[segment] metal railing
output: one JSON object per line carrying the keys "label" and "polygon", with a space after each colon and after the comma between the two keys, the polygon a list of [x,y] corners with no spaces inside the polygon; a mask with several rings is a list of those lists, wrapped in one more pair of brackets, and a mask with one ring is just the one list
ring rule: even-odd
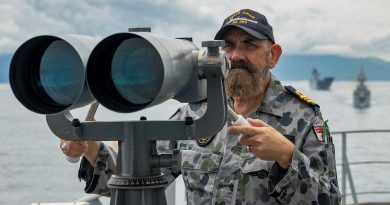
{"label": "metal railing", "polygon": [[[341,203],[342,205],[346,205],[346,196],[351,194],[353,201],[353,205],[358,205],[358,200],[357,196],[359,195],[368,194],[390,194],[390,191],[382,191],[378,192],[379,191],[358,192],[357,194],[354,184],[353,178],[351,172],[350,165],[374,164],[390,164],[390,161],[368,161],[350,162],[348,161],[347,152],[347,134],[366,133],[390,133],[390,130],[353,130],[349,131],[338,131],[330,133],[333,135],[341,134],[342,138],[341,150],[342,150],[341,156],[342,161],[341,166],[341,174],[342,184],[341,189],[342,199]],[[347,178],[348,176],[348,180],[351,191],[351,193],[349,194],[346,193],[346,188]]]}

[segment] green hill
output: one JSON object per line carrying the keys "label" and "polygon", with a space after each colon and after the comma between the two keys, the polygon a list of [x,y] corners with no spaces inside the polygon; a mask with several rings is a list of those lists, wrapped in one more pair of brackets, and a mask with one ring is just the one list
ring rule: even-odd
{"label": "green hill", "polygon": [[[325,55],[283,55],[280,60],[277,66],[272,72],[282,80],[306,80],[310,78],[312,68],[316,67],[320,74],[320,77],[326,77],[331,76],[335,78],[335,80],[356,80],[357,73],[363,68],[367,76],[368,80],[383,80],[390,81],[390,62],[374,58],[355,58]],[[8,82],[8,73],[10,61],[12,57],[9,53],[8,55],[0,55],[0,82]]]}

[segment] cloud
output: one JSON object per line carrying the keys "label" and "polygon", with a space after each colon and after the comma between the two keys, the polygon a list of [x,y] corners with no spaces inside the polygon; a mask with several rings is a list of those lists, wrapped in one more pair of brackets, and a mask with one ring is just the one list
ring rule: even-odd
{"label": "cloud", "polygon": [[172,37],[193,37],[196,45],[200,45],[200,41],[213,39],[214,35],[225,17],[242,8],[249,8],[259,11],[267,16],[274,29],[276,40],[282,45],[285,54],[330,54],[363,57],[367,56],[378,57],[389,60],[390,13],[386,9],[390,7],[390,1],[384,0],[347,0],[343,1],[331,0],[327,1],[317,0],[296,0],[260,1],[184,0],[118,0],[114,1],[104,0],[89,0],[77,1],[55,0],[20,0],[0,3],[0,53],[11,53],[24,41],[36,35],[49,34],[66,34],[73,33],[103,37],[120,32],[126,32],[129,27],[151,27],[153,32]]}

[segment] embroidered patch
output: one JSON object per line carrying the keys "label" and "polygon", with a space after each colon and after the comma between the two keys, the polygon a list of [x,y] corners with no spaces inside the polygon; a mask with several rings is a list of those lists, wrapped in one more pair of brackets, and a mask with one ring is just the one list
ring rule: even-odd
{"label": "embroidered patch", "polygon": [[318,133],[323,133],[323,126],[321,125],[317,125],[319,126],[314,126],[315,132]]}
{"label": "embroidered patch", "polygon": [[313,128],[315,134],[318,140],[322,142],[327,143],[331,140],[329,128],[327,122],[329,121],[327,120],[325,121],[324,121],[322,125],[314,125]]}
{"label": "embroidered patch", "polygon": [[203,147],[204,146],[208,145],[213,139],[215,136],[214,134],[213,136],[200,138],[196,140],[196,141],[198,145]]}
{"label": "embroidered patch", "polygon": [[324,137],[323,133],[324,129],[323,130],[323,125],[317,125],[313,126],[313,129],[315,133],[318,140],[322,142],[324,142]]}

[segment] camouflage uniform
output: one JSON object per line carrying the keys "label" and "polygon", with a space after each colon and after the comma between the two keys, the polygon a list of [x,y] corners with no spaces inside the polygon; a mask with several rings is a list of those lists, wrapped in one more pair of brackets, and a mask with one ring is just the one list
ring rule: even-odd
{"label": "camouflage uniform", "polygon": [[[205,146],[199,146],[195,140],[183,140],[175,142],[160,141],[157,146],[159,153],[171,153],[173,148],[181,149],[181,167],[173,170],[162,169],[171,183],[181,172],[187,190],[186,195],[188,204],[199,205],[207,204],[224,205],[244,204],[248,205],[271,204],[340,204],[340,195],[338,189],[333,144],[329,136],[329,141],[325,142],[323,136],[313,128],[323,126],[323,122],[319,108],[302,100],[297,96],[287,91],[273,75],[261,106],[247,117],[260,119],[273,127],[295,144],[292,161],[287,171],[273,161],[266,161],[258,159],[243,146],[238,143],[238,135],[227,132],[227,128],[232,124],[228,121],[221,131]],[[187,115],[197,118],[203,114],[207,107],[206,103],[197,103],[182,107],[174,116],[173,119],[184,119]],[[101,194],[106,190],[105,185],[108,176],[103,176],[94,192]],[[109,163],[116,157],[109,157]],[[105,146],[102,150],[109,150]],[[107,166],[106,169],[114,169]]]}

